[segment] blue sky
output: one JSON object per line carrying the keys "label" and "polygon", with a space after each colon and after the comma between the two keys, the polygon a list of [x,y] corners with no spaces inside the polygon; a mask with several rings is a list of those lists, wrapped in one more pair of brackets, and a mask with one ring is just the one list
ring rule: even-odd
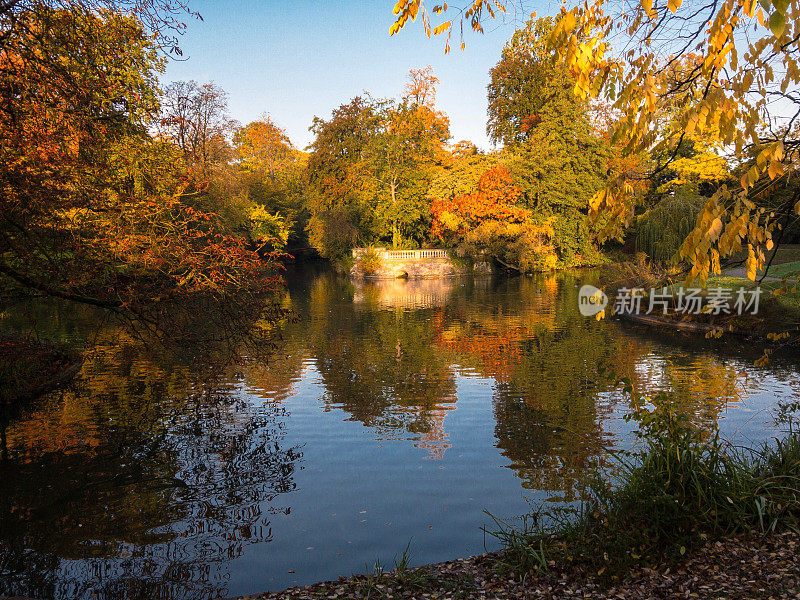
{"label": "blue sky", "polygon": [[[389,37],[388,30],[393,21],[393,0],[274,1],[192,0],[191,7],[202,14],[203,21],[192,20],[180,43],[186,61],[170,61],[161,80],[166,83],[176,80],[214,81],[229,93],[229,108],[232,117],[246,124],[266,112],[285,129],[297,147],[304,148],[313,139],[308,129],[315,114],[327,119],[332,109],[366,90],[376,97],[396,97],[402,92],[408,70],[431,64],[441,81],[437,105],[450,116],[453,140],[468,139],[487,150],[490,146],[485,132],[486,114],[486,88],[489,70],[498,60],[502,46],[514,31],[513,19],[487,24],[485,35],[465,33],[467,48],[462,53],[455,38],[451,54],[444,55],[444,39],[425,37],[420,21],[411,23],[397,35]],[[526,16],[537,7],[531,2],[525,4]]]}

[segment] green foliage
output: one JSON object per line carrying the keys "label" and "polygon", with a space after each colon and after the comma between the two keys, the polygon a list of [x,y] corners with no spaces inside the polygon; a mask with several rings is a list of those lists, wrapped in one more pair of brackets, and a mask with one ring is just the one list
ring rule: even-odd
{"label": "green foliage", "polygon": [[363,158],[368,145],[374,139],[380,122],[379,118],[380,104],[368,97],[357,97],[333,111],[328,121],[315,117],[310,130],[317,136],[312,144],[307,166],[308,180],[306,203],[310,214],[309,225],[309,239],[322,255],[329,258],[340,258],[360,244],[367,244],[376,239],[378,226],[374,212],[368,174]]}
{"label": "green foliage", "polygon": [[357,261],[357,264],[361,270],[366,275],[371,275],[375,273],[380,269],[382,263],[379,253],[373,248],[368,248],[365,252],[360,255]]}
{"label": "green foliage", "polygon": [[274,248],[284,248],[287,242],[291,228],[291,224],[278,212],[270,213],[264,205],[255,204],[251,209],[248,216],[250,221],[252,234],[259,245],[269,245]]}
{"label": "green foliage", "polygon": [[455,152],[444,163],[431,180],[427,193],[430,200],[439,199],[452,199],[456,197],[475,193],[480,179],[491,168],[505,163],[506,156],[500,152],[496,152],[485,154],[477,151],[464,154]]}
{"label": "green foliage", "polygon": [[366,167],[376,182],[375,215],[382,224],[380,235],[384,238],[391,236],[392,246],[398,249],[404,237],[422,241],[427,230],[424,226],[430,207],[425,194],[430,182],[431,164],[440,153],[444,143],[449,137],[449,124],[446,117],[427,106],[414,103],[405,98],[400,104],[385,103],[381,112],[377,129],[366,149],[364,157]]}
{"label": "green foliage", "polygon": [[608,260],[596,243],[591,229],[583,212],[574,210],[565,210],[552,216],[551,223],[554,231],[553,242],[559,256],[559,267],[564,268],[601,265]]}
{"label": "green foliage", "polygon": [[[510,146],[530,141],[533,130],[546,118],[567,107],[576,108],[582,104],[573,93],[574,79],[564,67],[556,64],[556,54],[546,47],[547,39],[555,24],[553,17],[530,19],[523,28],[516,31],[510,41],[504,46],[500,61],[490,72],[490,83],[488,87],[488,113],[487,132],[493,142]],[[565,115],[568,119],[575,110],[567,110]]]}
{"label": "green foliage", "polygon": [[553,242],[562,267],[602,263],[592,231],[585,223],[589,199],[605,185],[612,155],[608,142],[596,135],[590,122],[588,105],[573,94],[574,80],[568,71],[556,64],[555,54],[546,48],[546,41],[555,24],[552,18],[530,20],[523,29],[518,30],[504,48],[500,61],[492,70],[489,88],[489,118],[487,130],[494,141],[504,143],[505,147],[501,154],[521,191],[520,206],[532,210],[539,220],[549,222],[555,232]]}

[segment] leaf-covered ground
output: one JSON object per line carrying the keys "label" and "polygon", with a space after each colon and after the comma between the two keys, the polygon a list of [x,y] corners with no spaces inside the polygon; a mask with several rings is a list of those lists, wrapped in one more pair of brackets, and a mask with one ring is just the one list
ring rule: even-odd
{"label": "leaf-covered ground", "polygon": [[786,533],[762,538],[733,538],[709,544],[679,564],[667,566],[655,570],[643,569],[635,572],[621,582],[608,584],[577,573],[560,572],[556,569],[544,576],[518,579],[499,575],[495,568],[496,553],[442,563],[379,576],[358,576],[272,593],[250,596],[248,600],[285,600],[349,598],[393,599],[492,599],[497,600],[529,598],[556,599],[568,598],[634,600],[699,598],[704,599],[800,599],[800,534]]}

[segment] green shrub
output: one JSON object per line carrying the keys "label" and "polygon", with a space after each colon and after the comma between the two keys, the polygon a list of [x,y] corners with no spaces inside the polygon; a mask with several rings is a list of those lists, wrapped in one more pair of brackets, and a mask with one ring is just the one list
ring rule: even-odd
{"label": "green shrub", "polygon": [[382,262],[379,253],[373,248],[367,248],[363,254],[361,254],[357,262],[364,275],[373,275],[380,269]]}

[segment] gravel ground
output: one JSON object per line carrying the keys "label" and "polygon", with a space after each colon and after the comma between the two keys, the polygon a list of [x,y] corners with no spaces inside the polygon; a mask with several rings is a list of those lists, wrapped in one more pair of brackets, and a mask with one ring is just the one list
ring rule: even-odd
{"label": "gravel ground", "polygon": [[493,566],[495,553],[426,566],[400,573],[392,573],[381,576],[358,576],[270,593],[248,596],[247,600],[345,599],[353,598],[390,599],[489,600],[523,599],[572,599],[663,600],[680,598],[756,600],[800,599],[800,534],[787,533],[763,538],[733,538],[710,544],[694,553],[681,563],[654,570],[644,569],[634,572],[621,583],[605,584],[577,573],[562,573],[555,569],[545,577],[516,579],[498,575]]}

